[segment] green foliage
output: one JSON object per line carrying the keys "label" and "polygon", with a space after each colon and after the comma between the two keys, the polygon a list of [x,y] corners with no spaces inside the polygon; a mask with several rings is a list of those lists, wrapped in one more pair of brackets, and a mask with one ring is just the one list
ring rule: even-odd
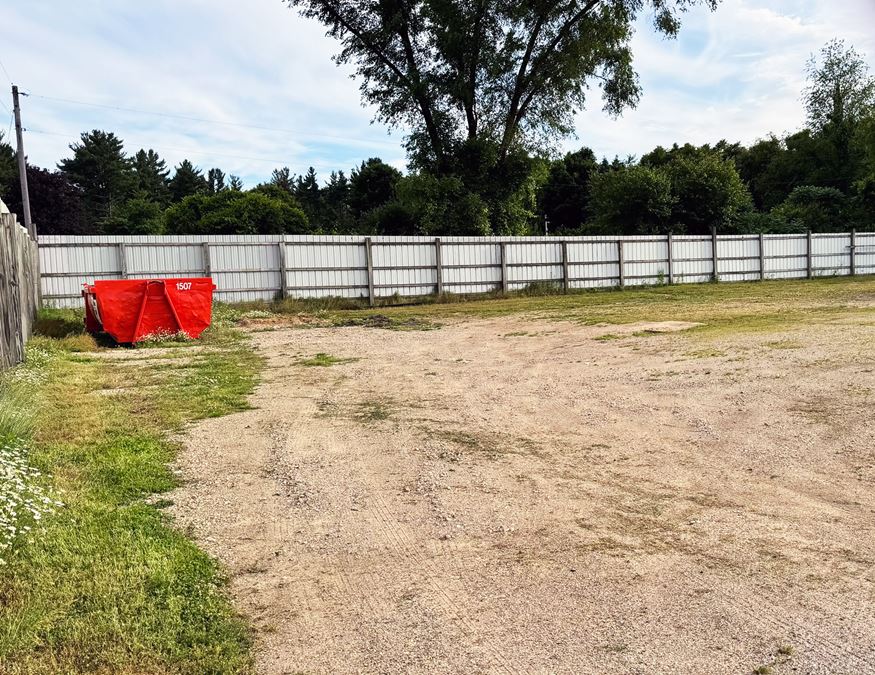
{"label": "green foliage", "polygon": [[[97,226],[86,222],[82,191],[70,182],[66,174],[58,171],[51,171],[28,165],[27,171],[32,218],[41,234],[96,234],[100,232]],[[12,212],[19,214],[23,212],[18,172],[16,165],[6,191],[8,197],[4,201]]]}
{"label": "green foliage", "polygon": [[169,182],[169,188],[172,202],[176,203],[181,201],[187,197],[203,193],[207,191],[207,183],[202,174],[201,170],[195,166],[188,160],[184,160],[175,170],[174,176]]}
{"label": "green foliage", "polygon": [[294,194],[299,203],[301,208],[307,216],[308,221],[318,227],[322,223],[323,201],[316,173],[313,167],[310,167],[305,175],[298,177],[294,187]]}
{"label": "green foliage", "polygon": [[280,169],[273,169],[269,184],[279,188],[290,194],[294,194],[295,188],[295,183],[293,175],[288,167],[284,167]]}
{"label": "green foliage", "polygon": [[694,153],[680,153],[671,159],[665,169],[670,180],[674,203],[672,211],[672,222],[681,223],[690,234],[707,234],[713,226],[719,229],[731,228],[737,221],[740,214],[751,207],[750,193],[740,177],[734,163],[721,157],[715,153],[705,151]]}
{"label": "green foliage", "polygon": [[165,225],[167,234],[232,234],[236,233],[251,234],[303,234],[311,231],[306,215],[295,203],[292,195],[285,195],[281,198],[263,193],[271,187],[261,187],[258,191],[242,192],[227,190],[214,195],[198,194],[187,197],[165,211]]}
{"label": "green foliage", "polygon": [[478,195],[467,190],[462,181],[456,177],[448,177],[440,178],[430,174],[421,173],[404,178],[397,186],[398,201],[414,215],[421,234],[454,236],[473,235],[486,235],[490,233],[489,215],[487,206]]}
{"label": "green foliage", "polygon": [[132,194],[136,186],[136,179],[131,163],[124,153],[122,141],[114,133],[97,130],[81,133],[80,141],[69,146],[73,153],[72,157],[61,160],[58,166],[71,182],[81,190],[85,211],[86,220],[90,226],[100,226],[112,216],[114,211]]}
{"label": "green foliage", "polygon": [[785,202],[775,209],[773,213],[784,220],[789,224],[792,231],[804,232],[808,230],[821,232],[840,231],[847,229],[843,220],[843,216],[848,205],[846,196],[838,189],[812,186],[801,186],[794,189]]}
{"label": "green foliage", "polygon": [[[583,108],[589,82],[598,80],[608,113],[615,114],[637,102],[640,91],[632,63],[630,43],[636,18],[648,6],[654,13],[653,27],[659,32],[672,36],[678,31],[680,13],[698,0],[616,0],[610,3],[546,2],[509,3],[499,0],[486,0],[475,3],[458,0],[424,0],[420,2],[338,3],[331,0],[289,0],[304,16],[319,20],[342,45],[336,61],[353,65],[360,80],[363,101],[376,107],[378,120],[410,130],[409,146],[420,168],[429,168],[444,177],[452,168],[454,153],[466,141],[495,141],[499,166],[518,148],[533,148],[571,131],[575,112]],[[705,0],[701,3],[714,8],[717,0]]]}
{"label": "green foliage", "polygon": [[818,58],[813,55],[806,66],[807,86],[803,94],[810,128],[816,132],[821,132],[846,125],[854,125],[870,113],[875,105],[875,78],[869,75],[869,68],[864,57],[855,51],[853,47],[846,48],[844,41],[835,38],[824,46]]}
{"label": "green foliage", "polygon": [[594,224],[598,233],[647,234],[664,233],[668,231],[675,201],[671,181],[664,171],[646,166],[640,165],[593,175],[590,183],[592,206],[595,215]]}
{"label": "green foliage", "polygon": [[416,231],[419,225],[417,214],[408,206],[397,201],[393,201],[373,209],[365,215],[361,222],[359,230],[369,234],[384,235],[408,235]]}
{"label": "green foliage", "polygon": [[104,230],[114,234],[135,235],[152,235],[161,234],[164,229],[164,219],[161,205],[141,195],[125,202],[104,224]]}
{"label": "green foliage", "polygon": [[583,225],[592,218],[593,211],[590,205],[589,182],[600,170],[594,154],[589,148],[583,148],[577,152],[568,154],[562,159],[551,164],[548,177],[540,192],[540,210],[548,218],[551,232],[558,234],[576,234],[580,232]]}
{"label": "green foliage", "polygon": [[225,182],[226,176],[222,170],[218,168],[212,168],[208,170],[206,181],[206,194],[214,195],[227,189],[228,188]]}
{"label": "green foliage", "polygon": [[[875,223],[875,83],[862,56],[838,41],[831,42],[807,66],[808,84],[804,94],[811,127],[782,137],[771,135],[747,147],[723,140],[713,145],[659,147],[641,157],[598,161],[587,147],[550,161],[551,142],[566,132],[592,75],[598,74],[610,113],[635,103],[638,93],[628,41],[634,17],[650,5],[657,30],[673,35],[678,29],[678,13],[696,0],[621,0],[599,3],[506,3],[497,1],[423,0],[419,2],[337,3],[326,0],[286,0],[324,23],[345,47],[339,59],[357,66],[365,99],[375,103],[380,118],[408,129],[409,176],[375,157],[346,173],[334,171],[323,186],[313,167],[297,178],[287,166],[274,170],[269,182],[243,194],[241,180],[213,167],[205,177],[189,160],[182,161],[169,181],[165,162],[153,151],[141,150],[127,161],[120,140],[106,131],[85,132],[58,174],[28,168],[34,218],[43,233],[153,233],[161,231],[155,209],[174,204],[163,217],[169,233],[321,232],[337,234],[522,235],[543,233],[547,221],[551,234],[661,232],[705,233],[715,226],[726,232],[772,232],[871,228]],[[21,211],[13,151],[0,137],[0,190],[13,210]]]}
{"label": "green foliage", "polygon": [[394,199],[396,186],[402,175],[399,171],[378,158],[370,158],[359,167],[353,170],[349,182],[349,204],[353,217],[358,219],[363,217],[371,211],[386,204]]}
{"label": "green foliage", "polygon": [[[28,538],[17,545],[0,573],[0,670],[5,673],[114,672],[250,672],[251,662],[247,630],[235,615],[216,564],[175,528],[148,498],[178,484],[168,466],[177,446],[166,437],[185,422],[245,408],[245,395],[251,391],[259,362],[240,341],[223,348],[207,346],[191,361],[156,355],[149,366],[128,365],[122,367],[64,349],[63,342],[40,338],[29,349],[33,357],[24,367],[36,374],[27,397],[16,398],[17,408],[36,422],[17,426],[14,433],[23,434],[31,449],[28,459],[59,491],[64,506],[43,517]],[[0,414],[9,394],[0,388]]]}
{"label": "green foliage", "polygon": [[[325,231],[335,234],[354,234],[357,230],[357,224],[350,203],[350,195],[351,189],[350,182],[342,170],[330,174],[329,179],[323,190],[325,223],[324,227]],[[412,227],[403,233],[414,231]]]}
{"label": "green foliage", "polygon": [[169,203],[170,195],[168,184],[169,171],[164,160],[160,158],[154,150],[146,150],[140,149],[133,158],[133,168],[135,176],[137,191],[146,199],[164,207]]}
{"label": "green foliage", "polygon": [[797,226],[789,224],[786,219],[777,209],[770,212],[761,212],[752,210],[741,213],[732,231],[742,234],[792,233],[800,231]]}

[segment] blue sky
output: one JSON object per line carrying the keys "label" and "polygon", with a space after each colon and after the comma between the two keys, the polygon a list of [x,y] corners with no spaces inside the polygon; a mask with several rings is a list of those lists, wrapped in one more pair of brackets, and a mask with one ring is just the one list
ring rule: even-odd
{"label": "blue sky", "polygon": [[[34,164],[53,168],[82,130],[97,128],[115,131],[125,141],[127,151],[153,147],[172,165],[187,157],[203,168],[215,166],[238,175],[250,186],[266,178],[274,167],[286,165],[299,174],[312,164],[323,177],[334,168],[347,170],[369,156],[379,156],[402,169],[405,164],[400,134],[371,123],[372,111],[361,105],[357,82],[330,60],[337,46],[318,25],[300,18],[280,0],[151,0],[147,3],[116,0],[0,0],[3,27],[0,57],[11,78],[32,96],[23,100],[28,156]],[[875,63],[875,0],[724,0],[714,14],[699,8],[688,13],[679,39],[670,41],[657,37],[642,20],[633,45],[644,94],[639,107],[614,120],[603,114],[597,92],[577,120],[577,137],[563,140],[562,150],[588,145],[600,156],[639,155],[659,144],[715,142],[721,138],[748,143],[769,134],[797,130],[805,121],[800,98],[805,60],[832,37],[844,38]],[[178,115],[184,119],[120,110],[116,107]],[[11,109],[9,89],[5,86],[0,101]],[[0,105],[3,131],[8,128],[8,111]],[[100,104],[96,107],[51,99]]]}

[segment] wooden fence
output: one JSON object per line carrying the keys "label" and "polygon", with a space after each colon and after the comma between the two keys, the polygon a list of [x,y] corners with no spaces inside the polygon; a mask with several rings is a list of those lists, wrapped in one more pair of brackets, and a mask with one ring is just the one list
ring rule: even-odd
{"label": "wooden fence", "polygon": [[39,260],[37,246],[25,229],[0,200],[0,369],[7,368],[23,360],[25,345],[31,334],[33,325],[40,302]]}
{"label": "wooden fence", "polygon": [[280,297],[360,297],[374,301],[394,295],[412,297],[438,293],[474,294],[496,290],[514,291],[536,283],[548,283],[570,289],[662,283],[691,283],[709,281],[745,281],[875,273],[875,232],[765,235],[549,237],[388,237],[276,235],[178,236],[40,236],[43,299],[52,306],[81,306],[81,284],[99,279],[211,276],[217,287],[216,299],[226,302],[269,300]]}

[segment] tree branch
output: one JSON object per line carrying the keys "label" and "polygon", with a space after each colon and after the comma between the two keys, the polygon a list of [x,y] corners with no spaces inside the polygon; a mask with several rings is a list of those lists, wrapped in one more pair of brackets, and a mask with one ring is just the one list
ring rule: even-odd
{"label": "tree branch", "polygon": [[[582,21],[601,0],[589,0],[585,5],[562,25],[553,38],[536,56],[528,72],[523,72],[522,66],[518,76],[515,93],[510,107],[500,150],[500,157],[504,158],[510,147],[511,142],[517,131],[524,114],[532,100],[549,78],[541,78],[539,74],[562,41],[568,36],[573,28]],[[519,103],[525,94],[524,104]],[[527,55],[530,60],[531,54],[527,51]],[[534,41],[530,40],[530,46]]]}

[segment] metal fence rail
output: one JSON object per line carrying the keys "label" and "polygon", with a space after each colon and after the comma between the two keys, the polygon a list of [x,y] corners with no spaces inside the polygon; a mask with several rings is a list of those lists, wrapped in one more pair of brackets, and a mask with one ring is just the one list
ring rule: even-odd
{"label": "metal fence rail", "polygon": [[30,337],[39,302],[38,256],[36,243],[32,240],[26,229],[19,224],[15,216],[9,212],[0,200],[0,370],[23,361],[25,344]]}
{"label": "metal fence rail", "polygon": [[875,273],[875,233],[848,233],[837,234],[580,237],[392,237],[273,235],[205,236],[40,236],[43,299],[54,306],[79,306],[81,285],[99,279],[193,276],[212,276],[217,286],[217,300],[229,302],[268,300],[280,297],[363,297],[373,302],[392,295],[415,296],[442,293],[476,293],[497,290],[514,291],[535,283],[552,283],[569,289],[666,283],[692,283],[712,280],[737,281]]}

